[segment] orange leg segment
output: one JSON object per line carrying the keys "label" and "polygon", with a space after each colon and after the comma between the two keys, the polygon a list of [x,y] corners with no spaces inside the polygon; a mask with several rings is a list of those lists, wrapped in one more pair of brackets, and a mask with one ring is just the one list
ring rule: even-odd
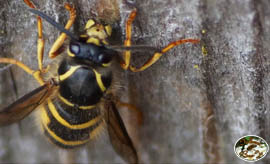
{"label": "orange leg segment", "polygon": [[11,64],[17,65],[19,67],[29,74],[33,76],[41,85],[45,84],[43,79],[42,78],[40,74],[40,73],[39,69],[38,71],[33,70],[21,62],[14,59],[8,58],[0,58],[0,63]]}
{"label": "orange leg segment", "polygon": [[138,72],[142,71],[146,69],[152,65],[165,53],[174,47],[180,45],[180,44],[189,43],[197,43],[201,40],[195,39],[182,39],[184,40],[180,40],[173,42],[172,42],[166,46],[166,47],[161,50],[161,52],[157,52],[144,64],[140,68],[136,68],[132,66],[130,66],[130,70],[134,72]]}
{"label": "orange leg segment", "polygon": [[[42,32],[42,21],[40,17],[38,15],[37,17],[37,23],[38,33],[37,50],[37,56],[39,68],[40,71],[45,71],[45,69],[43,67],[43,63],[44,47],[44,43],[45,45]],[[25,3],[31,8],[35,9],[35,7],[33,3],[29,0],[24,0]]]}
{"label": "orange leg segment", "polygon": [[31,1],[29,0],[24,0],[25,3],[31,8],[35,8],[35,7]]}
{"label": "orange leg segment", "polygon": [[[8,58],[0,58],[0,63],[11,64],[17,65],[19,67],[29,74],[32,75],[42,86],[44,83],[44,81],[41,75],[41,72],[46,72],[46,69],[43,68],[43,63],[44,45],[44,41],[42,31],[42,21],[40,17],[38,15],[37,17],[37,21],[38,35],[37,56],[38,60],[39,70],[33,70],[21,62],[14,59]],[[70,13],[70,18],[65,28],[68,29],[71,27],[74,22],[76,15],[76,13],[75,8],[68,4],[66,4],[65,7]],[[53,52],[57,52],[57,51],[62,45],[66,37],[62,34],[57,40],[54,44],[51,50],[56,50]],[[25,4],[32,8],[36,9],[35,8],[34,4],[29,0],[24,0]]]}
{"label": "orange leg segment", "polygon": [[[49,57],[52,58],[56,57],[57,56],[62,52],[61,49],[62,46],[66,38],[67,37],[65,33],[61,33],[59,37],[56,40],[51,48],[49,52]],[[69,30],[73,24],[75,20],[76,16],[76,11],[74,7],[75,6],[73,6],[69,4],[65,4],[65,8],[69,11],[70,15],[70,17],[65,27],[65,29]]]}
{"label": "orange leg segment", "polygon": [[[137,10],[135,9],[134,9],[129,16],[127,21],[126,22],[126,38],[124,44],[124,46],[131,46],[131,39],[132,27],[132,23],[134,20],[135,19]],[[131,52],[129,51],[125,51],[124,54],[124,63],[121,63],[121,67],[125,70],[127,70],[130,64]]]}

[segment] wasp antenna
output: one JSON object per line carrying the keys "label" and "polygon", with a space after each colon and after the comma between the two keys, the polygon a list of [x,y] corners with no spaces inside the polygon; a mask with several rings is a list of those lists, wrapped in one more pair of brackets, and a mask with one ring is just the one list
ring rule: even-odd
{"label": "wasp antenna", "polygon": [[111,49],[117,51],[124,52],[122,51],[127,51],[140,52],[149,51],[160,52],[160,49],[156,48],[156,47],[141,45],[126,46],[112,45],[114,46],[109,45],[105,45],[106,48]]}
{"label": "wasp antenna", "polygon": [[42,12],[35,9],[29,9],[29,11],[39,16],[44,19],[49,23],[55,27],[60,31],[66,34],[73,40],[77,41],[79,40],[77,36],[74,35],[74,34],[67,30],[60,24],[56,22],[51,18]]}

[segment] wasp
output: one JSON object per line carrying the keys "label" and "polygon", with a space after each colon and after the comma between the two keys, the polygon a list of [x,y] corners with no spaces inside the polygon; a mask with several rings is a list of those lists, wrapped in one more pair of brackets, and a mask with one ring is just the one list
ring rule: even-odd
{"label": "wasp", "polygon": [[[109,44],[108,39],[112,33],[112,26],[99,23],[91,19],[86,23],[84,34],[78,37],[69,31],[75,20],[76,16],[76,9],[71,5],[66,3],[65,7],[68,11],[70,16],[64,27],[37,9],[30,0],[23,0],[30,7],[29,11],[37,15],[37,27],[38,31],[37,52],[38,69],[34,70],[23,63],[17,60],[9,58],[0,58],[0,63],[13,64],[19,67],[36,79],[40,86],[0,111],[0,126],[5,126],[19,121],[23,119],[36,109],[40,111],[38,115],[43,134],[53,143],[59,147],[65,149],[71,149],[82,146],[94,139],[102,130],[107,129],[111,143],[116,152],[125,160],[130,163],[137,163],[139,159],[134,145],[128,133],[117,108],[117,101],[114,94],[115,84],[117,80],[113,69],[115,65],[120,65],[121,69],[137,72],[143,71],[159,60],[162,55],[174,47],[184,43],[198,43],[199,39],[183,39],[170,43],[164,48],[160,50],[149,46],[131,46],[131,39],[132,23],[136,16],[136,9],[132,10],[126,22],[126,38],[123,46],[115,46]],[[52,46],[49,52],[49,57],[58,61],[46,66],[43,65],[44,47],[44,41],[42,29],[42,18],[58,29],[61,33]],[[138,69],[130,64],[131,58],[131,51],[141,50],[140,49],[154,50],[155,52],[153,56]],[[70,39],[67,47],[63,48],[68,36]]]}

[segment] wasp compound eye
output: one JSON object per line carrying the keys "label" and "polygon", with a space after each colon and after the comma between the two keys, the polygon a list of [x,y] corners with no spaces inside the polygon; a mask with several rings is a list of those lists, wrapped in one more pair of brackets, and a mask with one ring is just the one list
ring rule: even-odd
{"label": "wasp compound eye", "polygon": [[107,54],[99,54],[98,58],[98,62],[101,63],[109,63],[110,62],[112,58],[111,55]]}
{"label": "wasp compound eye", "polygon": [[78,54],[80,53],[80,46],[79,45],[75,43],[71,43],[70,46],[70,52],[77,55]]}

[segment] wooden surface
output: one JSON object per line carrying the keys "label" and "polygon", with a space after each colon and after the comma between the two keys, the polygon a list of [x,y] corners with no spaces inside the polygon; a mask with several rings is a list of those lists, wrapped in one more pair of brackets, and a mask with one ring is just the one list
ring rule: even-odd
{"label": "wooden surface", "polygon": [[[269,93],[270,15],[270,2],[266,0],[192,0],[188,1],[174,0],[165,1],[161,0],[128,0],[124,1],[94,0],[86,0],[76,1],[68,0],[76,6],[78,16],[73,31],[79,33],[88,19],[95,17],[112,23],[115,29],[114,36],[115,44],[123,43],[125,30],[124,25],[127,16],[133,7],[137,8],[138,14],[134,23],[133,40],[134,44],[150,45],[161,48],[170,42],[184,38],[201,38],[201,43],[196,45],[188,44],[182,45],[175,48],[162,57],[160,61],[144,72],[136,73],[121,71],[122,90],[121,97],[140,108],[144,116],[144,124],[140,127],[135,126],[134,113],[126,113],[126,110],[121,110],[124,116],[124,120],[129,126],[129,131],[135,141],[142,162],[149,163],[220,163],[225,162],[244,163],[235,156],[233,147],[238,138],[250,134],[259,135],[269,142],[269,116],[270,98]],[[26,10],[27,8],[21,0],[0,1],[0,57],[13,57],[24,62],[33,68],[37,68],[36,55],[36,41],[37,37],[35,17]],[[59,161],[58,150],[48,142],[38,131],[33,118],[29,117],[18,124],[0,129],[0,162],[19,162],[30,163],[53,162]],[[37,84],[31,77],[15,67],[6,67],[2,64],[3,69],[0,70],[0,103],[2,107],[10,103],[20,96],[34,89]],[[76,162],[112,163],[123,163],[122,159],[114,153],[105,135],[97,141],[78,151]],[[54,1],[35,1],[36,6],[59,22],[65,23],[69,14],[62,8],[66,0]],[[45,50],[46,54],[59,32],[49,24],[44,23]],[[152,54],[148,53],[136,53],[132,58],[132,62],[137,65],[141,65]],[[261,163],[269,163],[270,158],[266,157]],[[45,64],[50,62],[46,55]],[[17,90],[13,88],[17,85]]]}

